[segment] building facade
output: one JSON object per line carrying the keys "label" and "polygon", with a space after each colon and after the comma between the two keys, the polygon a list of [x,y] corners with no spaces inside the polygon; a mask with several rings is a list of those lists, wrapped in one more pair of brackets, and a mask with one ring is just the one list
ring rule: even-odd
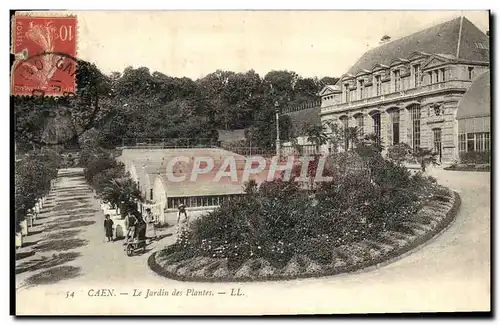
{"label": "building facade", "polygon": [[344,128],[356,126],[361,134],[375,133],[385,148],[398,143],[406,143],[414,149],[421,148],[432,149],[439,154],[439,159],[443,162],[451,162],[459,159],[459,134],[457,116],[458,107],[462,98],[476,78],[489,70],[489,37],[464,17],[460,17],[455,19],[416,33],[381,45],[365,53],[339,80],[335,85],[325,86],[321,91],[321,119],[323,124],[334,123]]}

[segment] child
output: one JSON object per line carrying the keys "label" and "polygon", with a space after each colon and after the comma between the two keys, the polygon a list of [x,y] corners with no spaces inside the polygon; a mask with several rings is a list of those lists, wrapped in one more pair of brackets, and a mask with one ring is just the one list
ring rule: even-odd
{"label": "child", "polygon": [[[181,203],[178,207],[178,211],[177,228],[178,233],[181,229],[182,228],[187,228],[189,225],[189,218],[187,214],[185,205]],[[181,215],[185,216],[184,217],[182,221],[181,220]]]}
{"label": "child", "polygon": [[110,219],[110,215],[106,213],[104,222],[105,234],[106,238],[107,236],[108,242],[109,242],[113,240],[113,226],[114,222]]}
{"label": "child", "polygon": [[133,239],[134,235],[135,226],[137,222],[137,219],[133,213],[133,212],[130,208],[127,212],[127,215],[125,219],[125,223],[126,233],[124,245],[130,240],[128,239]]}

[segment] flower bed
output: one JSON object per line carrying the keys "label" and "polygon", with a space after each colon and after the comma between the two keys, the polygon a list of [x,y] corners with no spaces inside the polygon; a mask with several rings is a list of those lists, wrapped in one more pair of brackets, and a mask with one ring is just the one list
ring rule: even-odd
{"label": "flower bed", "polygon": [[150,256],[148,263],[151,269],[162,276],[183,281],[224,282],[262,281],[311,277],[327,276],[356,271],[374,266],[378,266],[391,262],[414,249],[424,244],[448,227],[454,219],[460,206],[460,198],[458,194],[448,190],[446,195],[430,200],[415,216],[419,221],[408,224],[406,232],[394,233],[388,232],[384,234],[388,241],[383,242],[364,240],[354,243],[337,247],[330,247],[334,253],[331,259],[323,261],[314,260],[305,255],[295,255],[282,267],[275,267],[272,262],[263,258],[251,258],[245,261],[240,267],[231,269],[228,259],[224,258],[194,256],[189,258],[179,259],[181,255],[168,254],[168,250],[155,253]]}
{"label": "flower bed", "polygon": [[149,265],[155,272],[174,279],[196,281],[253,281],[283,279],[329,275],[354,271],[390,260],[424,243],[449,224],[457,212],[460,202],[457,194],[436,184],[434,179],[426,177],[419,173],[412,175],[406,169],[384,161],[372,161],[370,172],[332,173],[334,181],[318,185],[313,191],[303,191],[293,182],[274,181],[262,184],[258,191],[229,202],[205,217],[194,222],[188,231],[181,233],[176,243],[150,257]]}
{"label": "flower bed", "polygon": [[455,164],[448,167],[444,168],[444,170],[459,171],[467,171],[486,172],[490,172],[491,168],[490,164]]}

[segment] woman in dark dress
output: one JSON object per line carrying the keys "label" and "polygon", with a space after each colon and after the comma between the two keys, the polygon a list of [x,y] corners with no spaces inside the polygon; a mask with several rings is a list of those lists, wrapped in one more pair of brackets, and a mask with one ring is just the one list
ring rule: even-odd
{"label": "woman in dark dress", "polygon": [[106,213],[104,222],[105,234],[109,242],[113,240],[113,222],[110,218],[110,215]]}
{"label": "woman in dark dress", "polygon": [[147,227],[146,223],[140,214],[137,217],[137,221],[135,225],[135,232],[134,236],[139,240],[141,241],[146,239],[146,227]]}

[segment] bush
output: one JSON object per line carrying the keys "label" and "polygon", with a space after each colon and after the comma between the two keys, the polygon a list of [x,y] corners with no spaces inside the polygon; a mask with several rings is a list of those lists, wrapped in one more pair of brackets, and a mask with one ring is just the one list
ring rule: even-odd
{"label": "bush", "polygon": [[491,155],[492,154],[488,151],[484,152],[462,152],[459,154],[460,160],[461,163],[468,164],[485,164],[490,163]]}
{"label": "bush", "polygon": [[120,176],[124,176],[124,167],[123,163],[119,163],[114,159],[108,157],[104,158],[99,157],[97,159],[89,161],[84,170],[84,176],[86,180],[89,184],[92,184],[94,176],[98,175],[106,170],[112,169],[123,170],[123,174]]}
{"label": "bush", "polygon": [[50,189],[51,181],[57,177],[58,169],[61,163],[61,158],[56,152],[48,149],[44,149],[39,152],[31,152],[25,155],[20,161],[16,162],[15,169],[15,206],[16,228],[20,222],[24,220],[26,214],[29,209],[33,208],[38,199],[48,194]]}
{"label": "bush", "polygon": [[[332,181],[319,183],[314,189],[303,190],[296,182],[278,180],[262,183],[258,189],[251,187],[252,194],[232,199],[204,217],[193,222],[190,228],[170,250],[175,253],[176,258],[198,256],[227,259],[230,270],[235,270],[250,258],[264,258],[277,267],[283,267],[295,256],[304,255],[320,263],[327,263],[331,261],[333,248],[358,242],[364,239],[380,239],[380,231],[400,229],[402,222],[410,220],[413,215],[432,194],[436,187],[435,180],[419,172],[412,176],[406,168],[375,154],[370,156],[371,164],[369,169],[349,169],[345,172],[332,173]],[[350,154],[352,159],[363,159],[358,156]]]}
{"label": "bush", "polygon": [[404,143],[400,143],[389,147],[387,151],[387,159],[388,159],[394,162],[394,163],[398,165],[402,165],[404,163],[412,160],[412,150],[410,146],[408,144]]}

